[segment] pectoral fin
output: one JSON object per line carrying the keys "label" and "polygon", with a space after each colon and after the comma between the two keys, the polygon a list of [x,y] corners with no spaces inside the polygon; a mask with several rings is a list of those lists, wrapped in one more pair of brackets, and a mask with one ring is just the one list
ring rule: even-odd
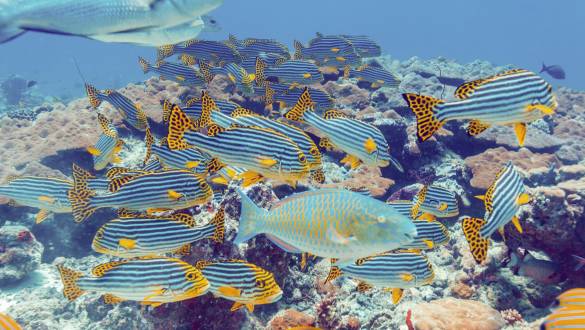
{"label": "pectoral fin", "polygon": [[523,205],[529,203],[531,199],[529,194],[523,193],[519,195],[516,201],[516,204],[519,205]]}
{"label": "pectoral fin", "polygon": [[187,161],[185,165],[186,168],[190,169],[197,168],[195,167],[199,166],[200,162],[198,161]]}
{"label": "pectoral fin", "polygon": [[435,221],[436,220],[436,216],[430,213],[424,213],[416,219],[421,220],[425,220],[429,222]]}
{"label": "pectoral fin", "polygon": [[523,230],[519,221],[519,218],[517,216],[513,216],[512,221],[512,222],[514,226],[517,230],[519,233],[523,233]]}
{"label": "pectoral fin", "polygon": [[434,245],[433,241],[426,239],[423,240],[423,241],[427,246],[430,250],[431,249],[435,246]]}
{"label": "pectoral fin", "polygon": [[542,104],[537,104],[533,105],[530,105],[526,107],[526,111],[530,112],[531,111],[537,110],[542,112],[543,114],[547,115],[551,115],[555,113],[553,109]]}
{"label": "pectoral fin", "polygon": [[373,287],[372,285],[367,283],[363,281],[361,281],[358,283],[357,290],[360,292],[366,292],[372,289]]}
{"label": "pectoral fin", "polygon": [[350,166],[351,170],[352,169],[358,168],[361,163],[361,160],[358,158],[352,155],[349,155],[349,154],[340,161],[346,165]]}
{"label": "pectoral fin", "polygon": [[519,123],[515,124],[514,128],[518,141],[520,147],[524,146],[524,144],[526,133],[526,124],[522,123]]}
{"label": "pectoral fin", "polygon": [[39,196],[38,199],[39,201],[44,202],[51,204],[53,204],[55,202],[55,198],[48,196],[41,195],[43,196]]}
{"label": "pectoral fin", "polygon": [[116,304],[120,303],[124,301],[125,300],[112,294],[108,294],[110,293],[106,294],[105,294],[102,296],[105,304]]}
{"label": "pectoral fin", "polygon": [[403,289],[397,288],[393,288],[392,291],[392,300],[393,304],[397,304],[401,299],[403,295]]}
{"label": "pectoral fin", "polygon": [[101,151],[98,149],[92,146],[88,147],[86,149],[90,154],[94,156],[98,156],[101,155]]}
{"label": "pectoral fin", "polygon": [[175,191],[176,190],[168,190],[167,193],[169,199],[173,200],[177,200],[181,199],[184,195]]}
{"label": "pectoral fin", "polygon": [[487,254],[489,243],[488,238],[483,238],[480,233],[480,229],[484,226],[486,222],[484,219],[476,218],[465,218],[462,222],[462,227],[465,237],[469,244],[471,252],[475,260],[479,263],[483,262],[487,258]]}
{"label": "pectoral fin", "polygon": [[234,287],[228,286],[223,286],[218,288],[218,292],[224,296],[229,297],[236,298],[241,296],[241,290]]}
{"label": "pectoral fin", "polygon": [[48,218],[48,217],[51,213],[51,212],[45,209],[42,209],[36,214],[35,219],[35,223],[38,224],[39,224]]}
{"label": "pectoral fin", "polygon": [[272,158],[268,158],[260,157],[258,160],[259,164],[266,167],[270,167],[276,164],[277,164],[278,161],[277,160]]}

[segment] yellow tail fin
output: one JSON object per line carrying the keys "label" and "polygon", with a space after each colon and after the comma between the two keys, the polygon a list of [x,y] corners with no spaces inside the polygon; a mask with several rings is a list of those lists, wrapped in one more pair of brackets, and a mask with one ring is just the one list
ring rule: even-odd
{"label": "yellow tail fin", "polygon": [[465,237],[469,244],[471,252],[475,260],[479,263],[483,262],[487,258],[487,254],[489,243],[489,239],[481,237],[480,230],[485,224],[487,222],[483,219],[477,218],[464,218],[462,222],[462,227]]}
{"label": "yellow tail fin", "polygon": [[74,184],[72,189],[68,191],[68,197],[72,205],[73,213],[75,222],[81,222],[89,217],[95,212],[96,208],[91,206],[91,197],[95,195],[95,192],[89,189],[88,182],[89,179],[96,179],[91,174],[82,168],[75,164],[73,164],[73,174]]}
{"label": "yellow tail fin", "polygon": [[420,141],[425,141],[431,137],[437,130],[439,130],[444,123],[444,121],[440,121],[435,117],[434,110],[437,105],[444,103],[444,101],[436,98],[415,94],[407,93],[402,95],[408,105],[415,115],[417,120],[417,134]]}
{"label": "yellow tail fin", "polygon": [[89,84],[85,84],[86,92],[87,95],[89,100],[90,105],[94,108],[98,108],[102,101],[99,96],[100,96],[100,92],[93,86]]}
{"label": "yellow tail fin", "polygon": [[84,291],[80,289],[77,283],[78,279],[82,277],[83,273],[73,270],[67,268],[62,265],[58,265],[57,267],[59,271],[64,288],[63,291],[64,296],[69,300],[72,301],[76,299],[85,293]]}

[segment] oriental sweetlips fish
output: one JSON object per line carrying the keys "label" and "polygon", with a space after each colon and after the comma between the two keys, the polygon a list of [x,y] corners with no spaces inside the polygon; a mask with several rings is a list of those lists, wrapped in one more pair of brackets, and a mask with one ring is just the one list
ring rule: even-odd
{"label": "oriental sweetlips fish", "polygon": [[87,181],[94,178],[91,174],[74,164],[73,169],[74,187],[67,193],[71,203],[74,217],[76,222],[82,222],[99,208],[124,208],[134,211],[146,211],[150,213],[162,211],[183,209],[206,203],[212,199],[213,194],[203,175],[186,170],[171,170],[147,173],[122,175],[112,179],[109,186],[109,193],[99,194],[89,189]]}
{"label": "oriental sweetlips fish", "polygon": [[126,259],[110,262],[96,266],[92,271],[92,276],[87,276],[61,265],[57,266],[64,286],[63,292],[65,297],[70,300],[74,300],[88,291],[103,294],[104,302],[108,304],[115,304],[124,301],[137,301],[144,305],[149,305],[155,307],[165,303],[174,302],[190,299],[205,294],[209,288],[209,283],[197,268],[179,259],[162,257],[143,257],[132,259]]}
{"label": "oriental sweetlips fish", "polygon": [[325,36],[319,33],[317,33],[316,37],[310,40],[307,47],[304,47],[301,42],[295,40],[294,43],[295,52],[293,58],[298,59],[302,59],[313,60],[320,64],[327,61],[332,58],[336,59],[340,62],[344,62],[345,60],[344,56],[351,54],[357,55],[353,46],[349,40],[340,36]]}
{"label": "oriental sweetlips fish", "polygon": [[344,67],[344,78],[357,78],[358,81],[362,81],[369,82],[371,88],[388,87],[397,87],[400,85],[400,81],[395,75],[383,68],[375,62],[371,63],[362,65],[354,70],[349,66]]}
{"label": "oriental sweetlips fish", "polygon": [[530,196],[526,193],[522,178],[512,163],[508,162],[498,173],[494,181],[488,189],[484,196],[476,196],[484,201],[486,211],[484,219],[476,218],[465,218],[462,222],[462,226],[466,239],[469,243],[471,252],[477,262],[482,262],[486,259],[489,243],[490,236],[498,229],[503,237],[503,227],[511,220],[518,232],[522,233],[522,228],[516,215],[520,207],[530,201]]}
{"label": "oriental sweetlips fish", "polygon": [[208,155],[206,155],[196,149],[174,150],[169,149],[166,137],[157,142],[148,128],[145,135],[146,153],[144,161],[145,165],[153,154],[155,156],[163,167],[169,169],[188,169],[198,173],[202,173],[207,172],[209,163],[211,160]]}
{"label": "oriental sweetlips fish", "polygon": [[285,118],[293,121],[303,121],[320,131],[324,135],[319,145],[327,149],[334,148],[339,149],[349,154],[341,161],[353,169],[358,167],[362,162],[370,166],[387,167],[391,162],[402,172],[402,167],[399,162],[390,156],[388,143],[382,133],[377,127],[349,117],[341,112],[336,110],[328,110],[322,118],[312,110],[312,106],[313,102],[308,90],[309,89],[305,89],[295,106],[283,115]]}
{"label": "oriental sweetlips fish", "polygon": [[431,221],[439,218],[456,217],[459,213],[458,203],[454,193],[447,189],[436,185],[425,185],[414,197],[412,203],[411,217],[415,219],[419,218]]}
{"label": "oriental sweetlips fish", "polygon": [[244,68],[237,64],[233,63],[228,63],[221,67],[215,67],[205,68],[205,64],[200,63],[201,70],[209,70],[210,78],[208,78],[209,82],[212,80],[215,75],[225,75],[236,87],[240,91],[249,96],[254,93],[254,87],[253,82],[255,79],[255,74],[249,74]]}
{"label": "oriental sweetlips fish", "polygon": [[545,319],[540,328],[540,329],[545,330],[570,329],[585,329],[585,309],[563,308],[555,310]]}
{"label": "oriental sweetlips fish", "polygon": [[113,107],[117,109],[125,121],[127,121],[130,125],[139,130],[144,131],[148,125],[147,121],[147,117],[142,108],[139,104],[133,102],[125,96],[114,90],[107,89],[102,91],[97,90],[93,85],[85,84],[86,91],[90,104],[93,108],[98,108],[103,101],[110,103]]}
{"label": "oriental sweetlips fish", "polygon": [[475,136],[494,125],[513,125],[520,146],[524,145],[527,124],[544,116],[553,114],[558,105],[550,84],[534,73],[523,69],[514,69],[492,76],[465,83],[457,88],[454,95],[460,100],[452,101],[446,101],[427,96],[407,93],[402,95],[416,116],[417,122],[417,135],[421,141],[426,141],[449,120],[470,120],[467,131],[470,136]]}
{"label": "oriental sweetlips fish", "polygon": [[339,259],[339,265],[348,264],[360,258],[398,248],[413,241],[416,234],[416,229],[412,221],[384,203],[368,196],[342,189],[320,189],[320,190],[298,193],[282,200],[268,211],[257,207],[244,192],[240,192],[242,205],[239,230],[233,244],[239,244],[259,234],[265,234],[273,242],[285,251],[292,253],[307,252],[316,256]]}
{"label": "oriental sweetlips fish", "polygon": [[[257,87],[259,93],[263,88],[263,95],[266,106],[272,106],[273,103],[277,103],[280,110],[295,105],[306,88],[290,88],[289,86],[280,84],[271,84],[268,82],[262,87]],[[332,109],[335,101],[329,93],[319,88],[307,87],[313,103],[314,111],[324,111]]]}
{"label": "oriental sweetlips fish", "polygon": [[194,147],[210,154],[222,163],[247,168],[246,176],[253,177],[260,175],[268,178],[294,183],[308,176],[309,170],[306,156],[291,139],[276,131],[257,127],[239,127],[224,129],[214,124],[207,127],[207,136],[194,130],[207,126],[210,120],[208,116],[202,116],[196,121],[191,120],[176,104],[172,109],[169,121],[169,130],[168,141],[170,149],[186,149]]}
{"label": "oriental sweetlips fish", "polygon": [[92,156],[95,170],[98,171],[103,169],[109,165],[121,162],[121,160],[118,156],[118,154],[121,150],[124,142],[119,138],[117,129],[106,117],[101,114],[98,114],[98,119],[102,132],[96,144],[87,148],[87,150]]}
{"label": "oriental sweetlips fish", "polygon": [[28,176],[12,177],[8,178],[4,185],[0,186],[0,195],[11,199],[15,204],[20,205],[38,208],[40,209],[35,218],[37,223],[44,221],[52,213],[68,213],[72,212],[72,207],[67,196],[67,192],[73,187],[73,182],[57,178]]}
{"label": "oriental sweetlips fish", "polygon": [[[84,0],[38,0],[33,2],[18,0],[0,1],[0,43],[13,39],[28,31],[42,32],[63,35],[79,36],[99,40],[121,42],[133,42],[145,33],[162,29],[172,30],[172,27],[180,27],[199,18],[222,4],[223,0],[147,0],[106,0],[102,1]],[[121,33],[124,37],[118,37],[111,40],[107,37]],[[155,40],[150,40],[148,44],[158,46]]]}
{"label": "oriental sweetlips fish", "polygon": [[241,63],[241,56],[235,47],[230,44],[217,41],[192,39],[183,43],[174,45],[167,45],[159,47],[158,52],[158,60],[160,60],[176,54],[181,54],[181,60],[184,61],[195,62],[195,59],[217,64],[224,63]]}
{"label": "oriental sweetlips fish", "polygon": [[341,37],[349,41],[352,45],[359,56],[363,58],[370,57],[376,57],[381,56],[381,48],[379,44],[372,40],[368,36],[362,35],[341,35]]}
{"label": "oriental sweetlips fish", "polygon": [[185,255],[190,253],[192,243],[204,239],[211,239],[219,243],[223,242],[224,234],[224,212],[221,208],[207,225],[196,226],[195,221],[191,215],[178,213],[171,216],[163,216],[159,217],[121,212],[118,218],[110,221],[103,225],[97,232],[93,240],[92,246],[93,250],[99,253],[125,258],[160,255],[167,253],[175,253]]}
{"label": "oriental sweetlips fish", "polygon": [[180,64],[162,61],[159,61],[153,66],[143,58],[139,58],[139,62],[145,74],[152,71],[160,75],[161,79],[166,79],[174,81],[181,85],[190,86],[203,86],[206,82],[203,74],[188,66]]}
{"label": "oriental sweetlips fish", "polygon": [[[447,244],[450,238],[448,229],[442,224],[436,221],[425,221],[420,219],[413,219],[413,223],[415,224],[417,231],[417,235],[412,242],[401,247],[405,249],[413,249],[428,250],[441,245]],[[411,218],[412,201],[404,200],[393,200],[395,201],[386,202],[393,207],[397,212]]]}
{"label": "oriental sweetlips fish", "polygon": [[309,85],[319,83],[323,80],[323,74],[321,73],[316,65],[308,61],[300,60],[289,60],[277,66],[270,68],[259,58],[256,59],[256,82],[258,86],[262,86],[266,80],[272,78],[280,83],[287,84],[292,88],[302,85]]}
{"label": "oriental sweetlips fish", "polygon": [[380,254],[374,256],[358,259],[355,263],[344,266],[332,266],[331,270],[326,280],[328,282],[340,276],[347,276],[360,281],[358,288],[359,292],[364,292],[374,287],[379,287],[392,293],[392,300],[395,305],[399,302],[403,294],[403,289],[416,287],[431,284],[435,276],[433,268],[427,257],[418,252],[404,251],[393,252]]}
{"label": "oriental sweetlips fish", "polygon": [[249,58],[253,58],[261,54],[276,54],[285,57],[286,59],[290,59],[290,55],[288,47],[280,42],[276,40],[272,39],[267,39],[249,38],[242,40],[238,40],[235,36],[230,34],[228,42],[233,45],[244,59]]}
{"label": "oriental sweetlips fish", "polygon": [[575,288],[566,291],[559,295],[556,299],[553,307],[569,308],[576,309],[581,309],[585,310],[585,288]]}
{"label": "oriental sweetlips fish", "polygon": [[22,328],[16,321],[6,314],[0,313],[0,329],[5,330],[22,330]]}
{"label": "oriental sweetlips fish", "polygon": [[195,267],[201,270],[202,274],[209,282],[210,286],[209,290],[214,296],[224,298],[235,302],[230,311],[235,311],[245,306],[250,312],[254,312],[254,306],[257,305],[273,303],[279,300],[282,296],[283,292],[275,280],[273,274],[255,265],[242,260],[230,260],[226,261],[215,262],[207,261],[199,261]]}

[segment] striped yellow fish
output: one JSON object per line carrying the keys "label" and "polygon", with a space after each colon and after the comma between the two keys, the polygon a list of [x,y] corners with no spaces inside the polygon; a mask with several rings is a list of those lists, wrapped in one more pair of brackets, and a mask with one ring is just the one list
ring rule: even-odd
{"label": "striped yellow fish", "polygon": [[106,117],[101,114],[98,114],[98,119],[102,132],[96,144],[87,148],[87,150],[92,156],[95,170],[98,171],[103,169],[110,164],[118,163],[122,160],[118,157],[118,154],[121,150],[124,142],[119,138],[117,129]]}
{"label": "striped yellow fish", "polygon": [[556,298],[555,303],[555,307],[581,309],[585,310],[585,288],[574,288],[564,292]]}
{"label": "striped yellow fish", "polygon": [[427,140],[449,120],[471,120],[466,132],[471,136],[475,136],[494,125],[513,125],[520,147],[524,144],[527,124],[544,116],[553,114],[558,105],[552,91],[552,86],[535,73],[522,69],[513,69],[496,75],[464,83],[456,89],[455,96],[460,100],[452,101],[446,101],[427,96],[407,93],[402,95],[417,118],[417,135],[421,141]]}
{"label": "striped yellow fish", "polygon": [[269,211],[257,207],[244,192],[240,192],[242,204],[239,228],[234,244],[239,244],[259,234],[266,234],[273,242],[286,251],[293,253],[307,252],[316,256],[341,259],[339,264],[349,264],[359,258],[395,249],[412,242],[417,233],[414,225],[408,217],[402,215],[386,204],[368,196],[342,189],[323,189],[319,190],[303,192],[288,197],[272,207]]}
{"label": "striped yellow fish", "polygon": [[74,300],[88,291],[103,294],[104,302],[108,304],[113,304],[125,301],[137,301],[145,305],[156,307],[162,304],[190,299],[205,294],[209,288],[209,283],[197,268],[179,259],[162,257],[144,257],[133,259],[126,259],[110,262],[96,266],[92,271],[92,276],[86,276],[81,273],[61,265],[57,266],[60,273],[64,288],[63,292],[65,297],[70,300]]}
{"label": "striped yellow fish", "polygon": [[204,154],[197,149],[173,150],[169,149],[166,137],[157,142],[148,127],[145,135],[146,153],[144,163],[147,163],[152,155],[156,157],[163,167],[170,169],[188,169],[197,173],[206,173],[208,170],[208,166],[211,160],[209,156]]}
{"label": "striped yellow fish", "polygon": [[120,214],[118,218],[110,221],[103,225],[97,232],[93,240],[92,247],[95,252],[126,258],[160,255],[167,253],[174,253],[186,255],[190,253],[192,243],[204,239],[209,238],[219,243],[223,242],[224,232],[224,212],[221,208],[207,225],[195,226],[195,221],[191,215],[183,214],[175,214],[171,216],[162,216],[158,217],[131,213]]}
{"label": "striped yellow fish", "polygon": [[585,330],[585,309],[562,308],[552,312],[545,320],[539,329],[546,330],[569,329],[577,330],[575,329]]}
{"label": "striped yellow fish", "polygon": [[22,328],[16,321],[6,314],[0,313],[0,329],[5,330],[22,330]]}
{"label": "striped yellow fish", "polygon": [[114,90],[108,89],[100,91],[93,86],[86,83],[86,91],[90,104],[94,108],[99,107],[102,102],[106,101],[119,111],[124,120],[130,124],[133,127],[143,132],[147,126],[148,127],[147,117],[140,104],[132,102],[129,98]]}
{"label": "striped yellow fish", "polygon": [[41,209],[36,216],[36,223],[42,222],[52,213],[68,213],[72,212],[72,206],[67,196],[68,192],[73,186],[73,181],[47,177],[23,176],[21,177],[10,177],[4,185],[0,186],[0,196],[4,196],[11,199],[17,205],[32,207]]}
{"label": "striped yellow fish", "polygon": [[456,217],[459,213],[458,203],[454,193],[447,189],[436,185],[425,185],[415,196],[412,203],[413,205],[411,215],[413,219],[420,218],[431,221],[439,218]]}
{"label": "striped yellow fish", "polygon": [[417,252],[405,251],[399,251],[377,255],[360,259],[356,263],[341,267],[333,266],[325,282],[330,281],[340,276],[347,276],[359,280],[358,291],[363,292],[374,287],[379,287],[392,292],[392,300],[395,305],[399,302],[403,294],[403,289],[416,287],[431,284],[435,276],[433,268],[427,257]]}
{"label": "striped yellow fish", "polygon": [[132,175],[119,176],[111,180],[108,194],[98,194],[88,188],[88,179],[95,179],[91,174],[75,164],[73,168],[74,186],[67,194],[71,203],[74,217],[76,222],[82,222],[99,208],[123,208],[134,211],[146,211],[150,213],[158,211],[183,209],[206,203],[211,200],[213,194],[203,175],[184,170],[171,170]]}
{"label": "striped yellow fish", "polygon": [[202,116],[197,122],[190,119],[176,104],[172,109],[169,120],[169,133],[167,139],[170,149],[175,150],[195,147],[213,156],[226,165],[242,167],[248,170],[243,179],[249,179],[259,176],[289,182],[294,185],[299,180],[308,176],[309,170],[306,156],[292,140],[282,134],[272,130],[255,127],[239,127],[224,129],[217,125],[208,125],[206,136],[194,130],[204,126],[203,123],[209,123],[210,119]]}
{"label": "striped yellow fish", "polygon": [[283,292],[275,280],[273,274],[253,264],[240,260],[231,260],[218,262],[201,261],[196,264],[196,266],[210,283],[209,291],[218,297],[224,298],[235,302],[230,311],[235,311],[245,306],[252,313],[255,305],[268,304],[278,301],[282,296]]}

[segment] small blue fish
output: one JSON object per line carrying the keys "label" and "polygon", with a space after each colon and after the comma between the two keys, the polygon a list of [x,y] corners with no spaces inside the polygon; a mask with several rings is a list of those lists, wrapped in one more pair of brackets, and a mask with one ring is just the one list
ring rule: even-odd
{"label": "small blue fish", "polygon": [[158,73],[162,79],[166,79],[174,81],[185,86],[201,86],[205,85],[206,81],[203,74],[190,67],[180,64],[173,63],[162,61],[158,61],[154,66],[139,56],[139,62],[145,74],[151,71]]}
{"label": "small blue fish", "polygon": [[219,64],[222,63],[241,63],[242,58],[237,49],[231,44],[218,41],[193,39],[180,44],[163,46],[158,48],[158,60],[161,60],[175,54],[182,54],[181,59],[185,62],[186,60],[194,62],[197,60],[202,60],[209,63]]}
{"label": "small blue fish", "polygon": [[119,138],[117,129],[106,117],[101,114],[98,114],[98,119],[102,132],[98,140],[94,146],[87,147],[87,151],[92,155],[95,170],[98,171],[103,169],[110,164],[119,163],[121,160],[118,155],[123,145],[123,141]]}
{"label": "small blue fish", "polygon": [[279,82],[288,84],[292,87],[295,87],[299,85],[309,85],[322,82],[323,80],[323,74],[321,73],[316,65],[308,61],[300,60],[289,60],[276,67],[270,68],[259,58],[257,58],[256,71],[256,82],[258,86],[262,86],[267,78],[274,78]]}
{"label": "small blue fish", "polygon": [[95,109],[104,101],[110,103],[113,107],[117,109],[125,121],[129,123],[133,127],[143,132],[148,126],[147,117],[142,108],[141,105],[132,101],[127,97],[120,93],[114,90],[108,89],[101,91],[89,84],[85,85],[90,105]]}
{"label": "small blue fish", "polygon": [[369,64],[365,64],[361,66],[356,69],[351,69],[350,65],[344,68],[344,78],[356,78],[360,81],[365,81],[371,83],[370,88],[389,87],[398,87],[400,83],[400,79],[392,73],[383,68],[375,62]]}
{"label": "small blue fish", "polygon": [[288,59],[290,59],[290,55],[288,47],[276,40],[272,39],[266,39],[248,38],[244,40],[239,40],[233,35],[229,35],[229,40],[228,42],[235,46],[240,54],[244,59],[249,58],[253,58],[263,53],[271,53],[286,57]]}
{"label": "small blue fish", "polygon": [[560,66],[558,65],[554,65],[546,66],[543,62],[542,67],[542,68],[539,73],[545,72],[549,74],[552,77],[556,79],[562,80],[566,77],[564,69]]}

